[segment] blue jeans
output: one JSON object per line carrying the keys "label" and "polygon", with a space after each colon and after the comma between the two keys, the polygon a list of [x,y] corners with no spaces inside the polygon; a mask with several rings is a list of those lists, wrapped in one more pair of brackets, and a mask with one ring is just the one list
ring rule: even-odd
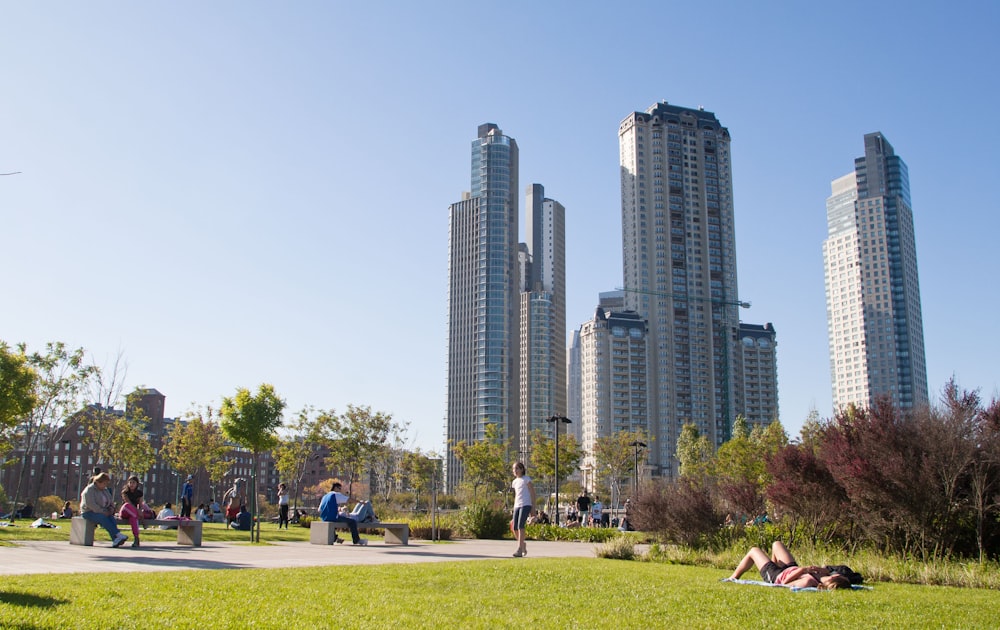
{"label": "blue jeans", "polygon": [[87,511],[81,514],[82,517],[87,520],[95,523],[107,530],[113,542],[120,533],[114,518],[108,515],[100,513]]}
{"label": "blue jeans", "polygon": [[352,537],[352,541],[355,545],[360,542],[360,537],[357,526],[357,523],[355,519],[354,519],[341,514],[332,519],[331,522],[343,522],[348,524]]}

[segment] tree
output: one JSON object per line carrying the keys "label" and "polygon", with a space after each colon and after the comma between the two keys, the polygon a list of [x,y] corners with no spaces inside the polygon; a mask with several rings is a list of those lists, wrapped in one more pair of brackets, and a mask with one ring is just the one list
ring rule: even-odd
{"label": "tree", "polygon": [[[621,431],[605,436],[601,436],[596,440],[594,451],[597,478],[606,481],[609,485],[612,504],[617,505],[617,497],[620,497],[623,483],[627,478],[635,475],[636,461],[636,448],[632,445],[638,441],[650,445],[651,440],[642,430],[633,432]],[[646,453],[639,453],[644,458]]]}
{"label": "tree", "polygon": [[499,426],[494,423],[487,423],[484,428],[485,439],[470,443],[463,440],[453,445],[452,450],[458,460],[462,463],[465,472],[464,481],[473,487],[474,501],[481,486],[496,492],[504,488],[509,475],[508,464],[511,441],[503,439]]}
{"label": "tree", "polygon": [[847,512],[847,497],[842,487],[838,484],[829,470],[810,445],[803,443],[786,446],[768,459],[768,470],[772,479],[766,491],[767,498],[782,516],[791,520],[793,524],[789,529],[793,532],[797,530],[796,524],[801,524],[806,530],[813,544],[822,539],[829,542],[838,531],[841,519]]}
{"label": "tree", "polygon": [[[223,398],[221,409],[221,427],[223,432],[230,440],[252,451],[253,463],[250,492],[253,502],[252,510],[257,521],[256,534],[256,542],[260,539],[259,505],[257,486],[257,474],[259,467],[259,454],[274,447],[278,441],[277,431],[282,425],[282,415],[286,403],[276,393],[271,384],[261,384],[255,395],[245,388],[238,388],[235,396]],[[250,539],[254,538],[252,530]]]}
{"label": "tree", "polygon": [[337,417],[331,413],[323,414],[317,419],[317,433],[321,442],[329,451],[326,463],[329,468],[348,472],[348,494],[353,496],[353,483],[360,478],[365,466],[370,465],[380,448],[386,445],[389,436],[395,427],[391,415],[380,412],[372,413],[371,407],[348,405],[347,411]]}
{"label": "tree", "polygon": [[115,409],[120,402],[128,367],[120,351],[116,356],[109,369],[92,364],[87,383],[90,389],[91,398],[94,402],[81,412],[79,419],[84,431],[83,441],[88,447],[95,463],[103,463],[106,458],[106,451],[111,447],[116,419],[123,413]]}
{"label": "tree", "polygon": [[710,474],[711,462],[713,451],[711,444],[706,436],[701,436],[695,424],[689,423],[683,426],[677,440],[676,456],[680,464],[680,477],[686,477],[698,481],[705,481]]}
{"label": "tree", "polygon": [[318,420],[317,413],[321,416],[327,412],[318,412],[311,405],[301,409],[293,422],[287,427],[290,431],[288,435],[280,441],[275,453],[276,468],[285,480],[291,480],[293,488],[293,508],[297,509],[301,489],[300,485],[309,462],[321,457],[317,451],[320,447],[318,432]]}
{"label": "tree", "polygon": [[230,465],[227,458],[231,450],[220,427],[213,417],[214,410],[208,406],[204,411],[200,409],[188,410],[181,422],[175,422],[166,436],[161,451],[164,460],[178,473],[195,475],[202,470],[206,472],[213,487],[222,480]]}
{"label": "tree", "polygon": [[[540,478],[548,478],[552,481],[551,491],[555,493],[555,486],[563,482],[578,469],[579,464],[583,457],[582,450],[574,435],[559,435],[559,460],[558,483],[556,479],[555,462],[555,440],[547,436],[545,430],[537,429],[530,432],[531,456],[531,462],[535,475]],[[556,497],[556,505],[558,510],[559,497]]]}
{"label": "tree", "polygon": [[[14,426],[30,414],[37,404],[36,386],[39,376],[31,366],[22,348],[17,352],[12,352],[4,341],[0,341],[0,431],[5,431]],[[9,443],[6,438],[0,445],[0,453],[9,451]]]}
{"label": "tree", "polygon": [[33,490],[37,502],[41,479],[48,479],[49,454],[55,451],[55,446],[66,439],[69,417],[82,407],[82,392],[93,371],[92,367],[84,364],[84,349],[69,351],[62,342],[49,342],[42,353],[36,352],[28,354],[25,343],[18,346],[20,353],[27,357],[27,362],[37,376],[35,383],[35,405],[23,419],[23,459],[14,500],[21,494],[23,476],[27,470],[27,457],[38,457],[39,465],[33,480],[39,484],[32,490],[30,479],[24,496],[31,496]]}

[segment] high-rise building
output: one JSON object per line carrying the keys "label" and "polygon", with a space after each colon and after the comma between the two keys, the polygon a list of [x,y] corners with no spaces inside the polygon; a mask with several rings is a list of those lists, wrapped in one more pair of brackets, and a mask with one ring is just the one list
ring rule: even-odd
{"label": "high-rise building", "polygon": [[582,446],[585,456],[580,468],[596,470],[594,451],[598,439],[623,431],[649,433],[646,322],[635,312],[614,312],[598,307],[593,317],[582,325],[579,332]]}
{"label": "high-rise building", "polygon": [[530,448],[529,434],[533,430],[546,428],[545,420],[554,415],[564,416],[567,412],[565,272],[565,209],[559,202],[545,197],[542,184],[530,184],[526,191],[526,243],[521,246],[527,251],[527,262],[523,267],[525,275],[521,297],[520,382],[520,450],[524,457]]}
{"label": "high-rise building", "polygon": [[741,323],[739,325],[736,368],[737,372],[737,414],[744,417],[750,427],[766,425],[778,419],[778,402],[776,356],[776,331],[771,323],[762,325]]}
{"label": "high-rise building", "polygon": [[929,401],[926,370],[913,215],[911,207],[907,167],[882,134],[877,132],[864,135],[865,155],[855,160],[854,171],[832,182],[832,194],[827,200],[828,236],[823,245],[831,375],[834,411],[852,403],[866,406],[879,396],[889,396],[896,406],[905,409],[926,405]]}
{"label": "high-rise building", "polygon": [[[505,438],[517,442],[519,435],[519,344],[520,284],[518,240],[518,147],[514,139],[504,135],[496,124],[480,124],[471,152],[471,190],[449,208],[449,245],[448,340],[446,435],[449,444],[484,439],[486,424],[497,424]],[[450,492],[462,477],[460,465],[449,447],[446,463],[446,483]]]}
{"label": "high-rise building", "polygon": [[730,437],[736,404],[735,351],[739,307],[729,132],[712,113],[659,102],[646,111],[630,114],[619,127],[624,281],[626,309],[635,311],[648,322],[649,427],[653,438],[648,459],[655,475],[672,475],[676,470],[676,439],[683,424],[691,423],[716,446]]}

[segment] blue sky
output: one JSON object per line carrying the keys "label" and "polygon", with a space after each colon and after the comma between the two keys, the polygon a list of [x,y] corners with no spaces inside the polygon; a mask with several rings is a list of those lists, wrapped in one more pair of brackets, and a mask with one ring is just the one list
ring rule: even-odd
{"label": "blue sky", "polygon": [[999,336],[989,333],[1000,303],[993,243],[1000,223],[1000,201],[989,185],[1000,171],[997,119],[1000,3],[608,2],[255,2],[1,2],[0,173],[22,172],[0,178],[1,339],[38,349],[54,340],[86,348],[99,365],[122,352],[129,366],[126,386],[155,387],[165,394],[168,416],[265,382],[272,382],[294,412],[306,405],[342,411],[348,403],[371,406],[410,424],[410,446],[442,451],[445,407],[448,206],[469,189],[469,148],[479,123],[495,122],[520,145],[520,184],[540,183],[567,211],[567,321],[574,328],[591,316],[599,293],[622,285],[617,129],[621,119],[660,100],[715,112],[732,136],[740,298],[754,305],[740,314],[749,323],[772,322],[777,330],[781,422],[794,436],[812,407],[829,417],[831,401],[821,249],[830,181],[851,171],[868,132],[882,131],[908,164],[915,221],[930,389],[936,395],[950,376],[988,398],[998,393]]}

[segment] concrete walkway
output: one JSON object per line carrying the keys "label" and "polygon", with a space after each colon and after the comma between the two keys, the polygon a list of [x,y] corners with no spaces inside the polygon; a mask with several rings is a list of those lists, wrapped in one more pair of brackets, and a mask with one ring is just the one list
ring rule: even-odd
{"label": "concrete walkway", "polygon": [[[284,568],[335,565],[356,565],[498,559],[519,560],[511,557],[516,545],[513,541],[489,540],[465,540],[437,543],[411,539],[409,546],[387,545],[380,541],[370,541],[369,546],[354,546],[348,543],[329,546],[315,545],[305,542],[276,542],[258,545],[215,542],[206,542],[202,547],[196,548],[165,542],[145,544],[136,550],[127,545],[117,549],[110,547],[107,541],[97,541],[93,547],[71,545],[67,542],[20,541],[13,547],[0,547],[0,575],[52,573],[72,573],[170,571],[197,569]],[[528,558],[594,557],[598,545],[594,543],[528,541]]]}

